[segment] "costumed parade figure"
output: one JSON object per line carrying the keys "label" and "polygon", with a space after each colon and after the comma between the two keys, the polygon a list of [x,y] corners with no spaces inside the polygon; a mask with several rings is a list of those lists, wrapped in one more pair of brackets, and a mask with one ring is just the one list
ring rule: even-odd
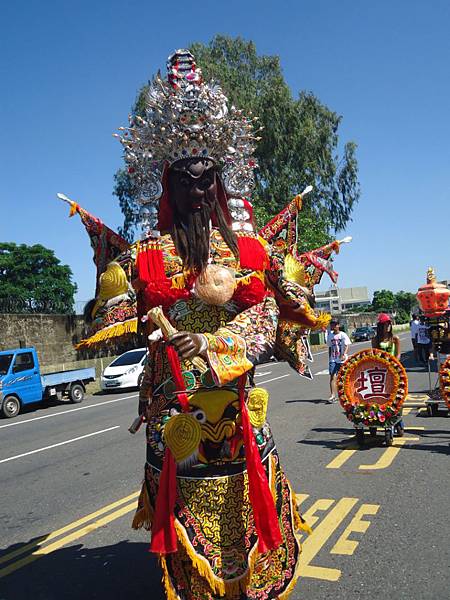
{"label": "costumed parade figure", "polygon": [[145,477],[133,526],[151,529],[151,550],[160,556],[165,592],[168,599],[203,600],[226,598],[265,600],[287,598],[295,585],[300,547],[295,531],[308,528],[297,512],[294,494],[280,464],[275,444],[266,417],[269,393],[249,385],[249,372],[273,355],[288,362],[302,375],[311,377],[305,360],[311,359],[307,338],[310,329],[324,329],[330,317],[314,312],[312,290],[324,271],[335,277],[329,257],[340,249],[338,242],[299,257],[296,248],[296,218],[302,204],[300,195],[258,233],[254,233],[250,195],[256,163],[252,157],[255,140],[253,121],[231,106],[218,85],[204,83],[190,52],[181,49],[169,58],[167,82],[158,77],[147,91],[145,115],[130,117],[130,123],[120,136],[128,169],[139,194],[144,232],[142,240],[129,245],[72,201],[72,213],[79,212],[94,245],[98,271],[96,299],[87,307],[92,326],[91,336],[78,345],[87,348],[128,335],[143,326],[149,339],[149,358],[139,396],[139,420],[146,423],[147,447]]}

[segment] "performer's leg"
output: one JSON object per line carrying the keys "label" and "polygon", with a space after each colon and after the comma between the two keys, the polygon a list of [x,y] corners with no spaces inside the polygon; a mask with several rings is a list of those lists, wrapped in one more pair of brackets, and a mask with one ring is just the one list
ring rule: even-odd
{"label": "performer's leg", "polygon": [[338,370],[340,365],[334,361],[330,361],[329,365],[330,381],[330,398],[328,399],[328,403],[332,403],[336,402],[337,398],[337,391],[336,378]]}

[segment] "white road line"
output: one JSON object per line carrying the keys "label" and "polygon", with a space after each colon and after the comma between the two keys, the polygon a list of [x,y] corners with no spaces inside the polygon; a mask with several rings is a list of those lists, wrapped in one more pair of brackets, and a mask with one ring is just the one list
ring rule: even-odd
{"label": "white road line", "polygon": [[269,379],[270,380],[261,381],[263,382],[258,382],[258,385],[260,385],[264,384],[290,376],[289,372],[288,374],[284,374],[284,375]]}
{"label": "white road line", "polygon": [[314,376],[321,375],[328,375],[329,373],[328,369],[323,369],[325,370],[322,370],[314,374]]}
{"label": "white road line", "polygon": [[266,375],[270,375],[272,372],[270,371],[266,371],[268,372],[257,373],[255,374],[255,378],[257,377],[261,377]]}
{"label": "white road line", "polygon": [[132,398],[138,397],[138,393],[130,396],[118,398],[111,400],[97,403],[60,412],[41,416],[21,421],[16,421],[8,424],[0,425],[0,429],[2,428],[20,425],[38,420],[50,418],[69,414],[73,412],[94,408],[99,406],[103,406],[112,403],[114,403]]}
{"label": "white road line", "polygon": [[21,458],[30,455],[48,450],[57,447],[77,441],[83,439],[97,435],[119,428],[121,426],[115,426],[95,432],[81,436],[62,442],[48,446],[28,452],[20,454],[15,456],[0,460],[0,464],[3,463]]}

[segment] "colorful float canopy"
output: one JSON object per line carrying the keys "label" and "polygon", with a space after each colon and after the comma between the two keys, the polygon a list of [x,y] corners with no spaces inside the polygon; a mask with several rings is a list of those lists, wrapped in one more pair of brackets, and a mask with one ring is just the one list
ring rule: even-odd
{"label": "colorful float canopy", "polygon": [[428,317],[438,316],[443,314],[448,310],[449,304],[450,290],[443,284],[437,282],[434,270],[431,266],[427,272],[427,283],[419,288],[417,295],[417,298],[424,314]]}

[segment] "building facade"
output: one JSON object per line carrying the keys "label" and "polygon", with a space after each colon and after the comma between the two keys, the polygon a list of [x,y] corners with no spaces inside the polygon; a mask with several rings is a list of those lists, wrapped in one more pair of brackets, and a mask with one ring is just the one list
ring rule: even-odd
{"label": "building facade", "polygon": [[341,288],[333,287],[326,291],[319,291],[315,293],[316,301],[316,308],[330,313],[334,315],[351,312],[357,308],[369,307],[372,303],[369,299],[367,287],[361,286],[362,287]]}

